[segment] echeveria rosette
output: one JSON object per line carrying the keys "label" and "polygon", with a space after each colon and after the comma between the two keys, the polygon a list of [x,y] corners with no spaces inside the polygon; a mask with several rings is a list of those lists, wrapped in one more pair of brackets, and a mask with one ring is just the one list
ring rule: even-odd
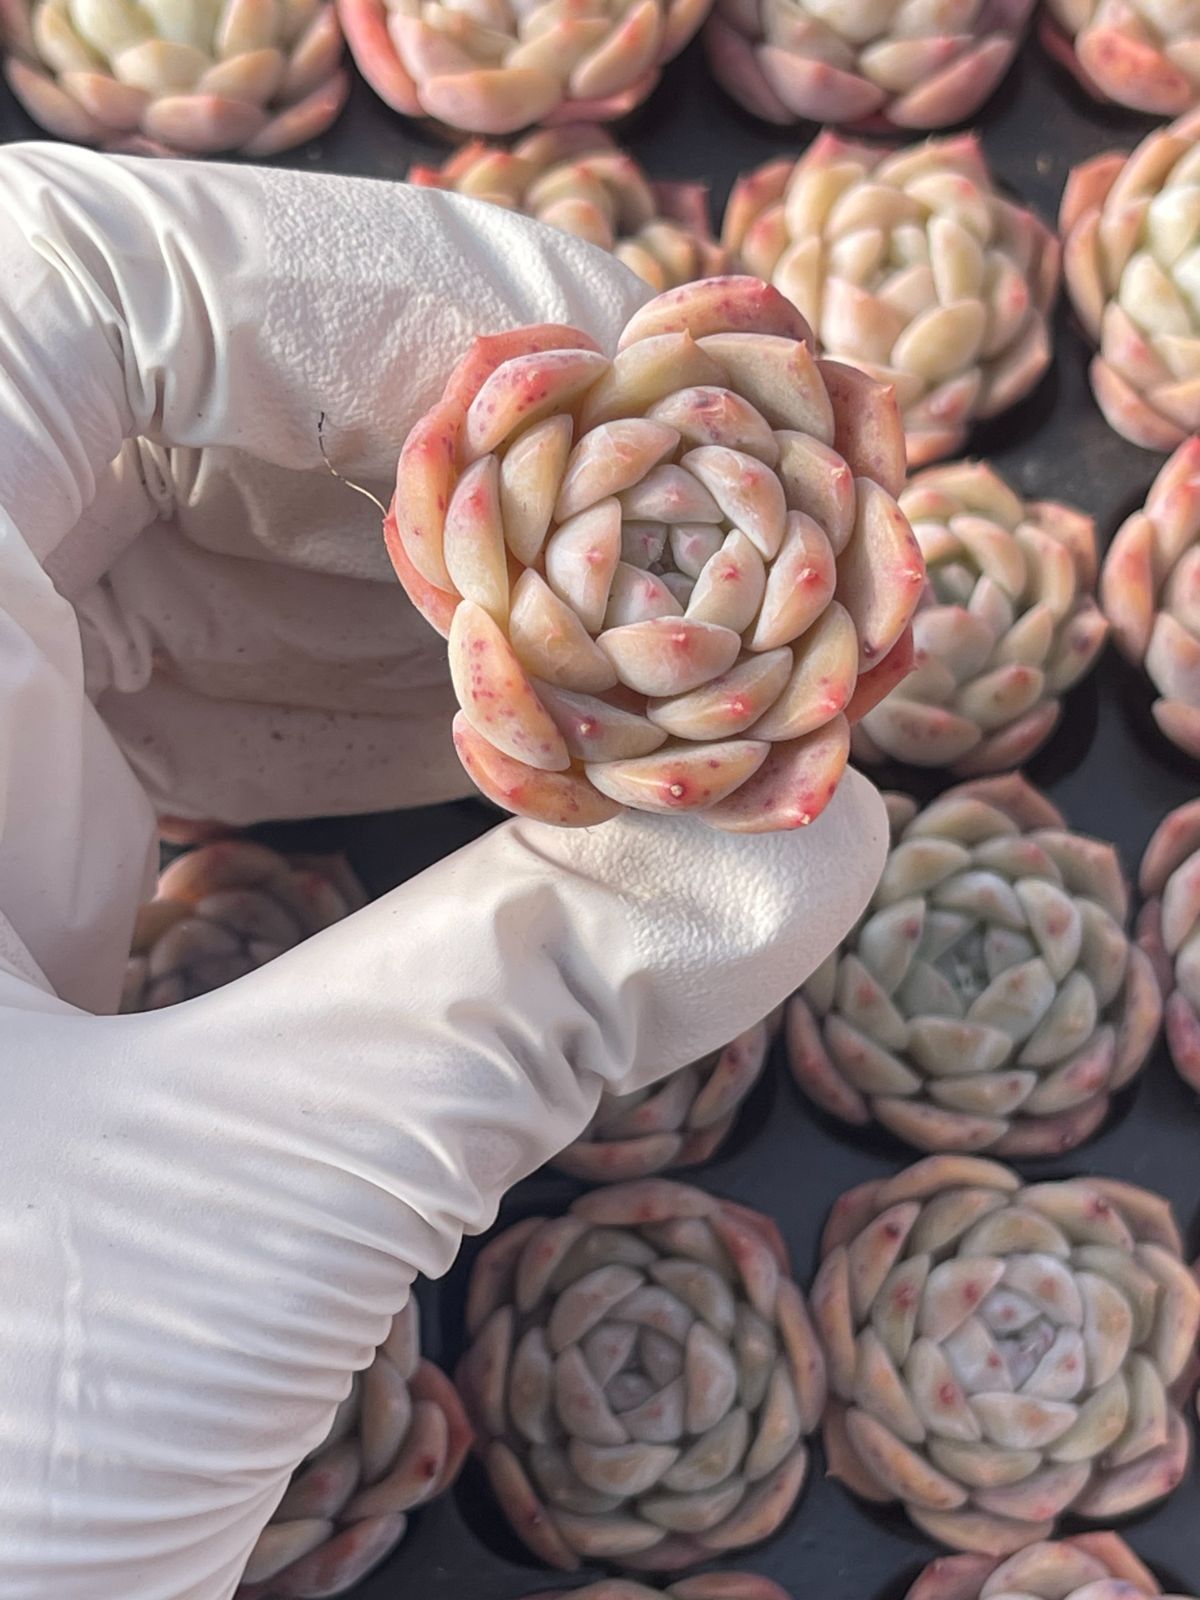
{"label": "echeveria rosette", "polygon": [[259,1538],[245,1570],[237,1600],[311,1600],[343,1594],[378,1566],[403,1539],[411,1513],[443,1493],[456,1479],[470,1444],[470,1427],[455,1388],[439,1368],[421,1356],[419,1316],[415,1300],[410,1298],[369,1367],[355,1376],[349,1396],[339,1408],[328,1437],[297,1470],[277,1510]]}
{"label": "echeveria rosette", "polygon": [[975,135],[933,140],[898,151],[852,142],[824,131],[798,160],[777,159],[738,181],[725,214],[723,238],[741,266],[779,288],[809,321],[824,352],[893,386],[905,426],[910,469],[960,451],[974,422],[999,415],[1021,400],[1041,378],[1053,357],[1048,321],[1058,290],[1060,253],[1056,239],[1035,214],[998,193]]}
{"label": "echeveria rosette", "polygon": [[776,1531],[796,1501],[807,1472],[808,1438],[826,1398],[823,1363],[800,1291],[791,1279],[779,1230],[760,1214],[681,1184],[652,1179],[589,1192],[558,1219],[530,1218],[501,1234],[481,1252],[472,1271],[467,1310],[468,1349],[457,1375],[491,1484],[515,1531],[543,1561],[567,1571],[589,1560],[610,1561],[627,1570],[679,1571],[760,1541]]}
{"label": "echeveria rosette", "polygon": [[[1019,1594],[1025,1600],[1159,1600],[1163,1593],[1161,1584],[1118,1534],[1106,1531],[1075,1535],[1059,1541],[1038,1541],[1004,1558],[968,1554],[939,1557],[926,1568],[909,1591],[906,1600],[1010,1600]],[[1181,1594],[1164,1600],[1187,1600]]]}
{"label": "echeveria rosette", "polygon": [[852,755],[869,764],[889,758],[920,766],[944,768],[962,777],[1019,767],[1042,747],[1061,718],[1062,696],[1090,670],[1104,644],[1108,625],[1094,598],[1097,558],[1094,520],[1071,507],[1052,501],[1025,502],[984,462],[966,461],[930,468],[911,480],[898,501],[912,525],[926,563],[927,581],[914,621],[915,669],[853,730]]}
{"label": "echeveria rosette", "polygon": [[705,1060],[688,1065],[651,1088],[620,1096],[606,1094],[586,1131],[553,1162],[559,1169],[591,1182],[626,1182],[671,1169],[698,1165],[714,1155],[731,1132],[742,1104],[760,1079],[767,1057],[772,1033],[767,1023],[758,1023]]}
{"label": "echeveria rosette", "polygon": [[364,894],[347,862],[341,857],[286,857],[262,845],[240,837],[212,841],[175,858],[159,876],[154,898],[138,911],[120,1010],[134,1012],[156,1009],[204,994],[251,971],[363,905]]}
{"label": "echeveria rosette", "polygon": [[610,121],[625,116],[652,95],[665,65],[688,43],[703,21],[713,0],[505,0],[476,0],[468,7],[427,0],[337,0],[348,44],[365,79],[386,103],[406,116],[430,118],[454,130],[491,136],[509,134],[533,125]]}
{"label": "echeveria rosette", "polygon": [[407,180],[420,185],[443,188],[523,213],[607,249],[657,291],[728,272],[728,253],[712,238],[706,188],[700,183],[651,181],[631,156],[617,147],[603,128],[583,124],[537,131],[509,150],[475,140],[455,152],[440,168],[413,166]]}
{"label": "echeveria rosette", "polygon": [[252,157],[268,157],[316,137],[338,116],[348,92],[349,78],[342,64],[342,37],[332,0],[181,0],[167,8],[125,0],[0,0],[0,18],[6,29],[6,81],[31,117],[55,136],[88,145],[162,155],[203,155],[235,150]]}
{"label": "echeveria rosette", "polygon": [[976,1151],[1019,1157],[1055,1154],[1073,1148],[1097,1130],[1115,1093],[1140,1071],[1158,1034],[1162,1003],[1150,962],[1128,935],[1129,896],[1114,847],[1068,831],[1060,812],[1018,775],[967,782],[919,810],[899,794],[886,797],[894,841],[879,887],[857,928],[788,1004],[788,1057],[799,1086],[823,1109],[856,1126],[876,1121],[917,1149]]}
{"label": "echeveria rosette", "polygon": [[1151,709],[1154,719],[1163,735],[1188,755],[1200,760],[1200,438],[1188,438],[1162,467],[1142,508],[1132,514],[1118,530],[1105,557],[1100,580],[1100,598],[1118,647],[1128,659],[1146,672],[1158,696]]}
{"label": "echeveria rosette", "polygon": [[1111,426],[1132,443],[1151,450],[1171,451],[1200,429],[1200,306],[1194,288],[1200,238],[1200,110],[1148,135],[1130,154],[1115,152],[1095,157],[1073,169],[1065,189],[1060,214],[1066,283],[1074,308],[1097,352],[1090,365],[1091,385],[1097,404]]}
{"label": "echeveria rosette", "polygon": [[525,1600],[792,1600],[791,1596],[774,1581],[757,1574],[730,1572],[711,1572],[682,1579],[661,1590],[630,1579],[608,1578],[579,1588],[541,1592],[528,1596]]}
{"label": "echeveria rosette", "polygon": [[931,5],[928,0],[718,0],[703,35],[715,77],[744,108],[770,122],[785,125],[801,120],[884,128],[934,130],[967,120],[987,101],[1011,66],[1036,0],[957,0]]}
{"label": "echeveria rosette", "polygon": [[1166,1200],[1133,1185],[1099,1177],[1027,1184],[1003,1165],[975,1157],[940,1155],[850,1191],[837,1202],[827,1226],[809,1305],[826,1357],[830,1395],[825,1421],[825,1450],[832,1473],[865,1499],[900,1503],[928,1537],[954,1548],[999,1557],[1049,1537],[1063,1514],[1104,1522],[1138,1510],[1172,1492],[1188,1469],[1189,1429],[1178,1408],[1190,1383],[1200,1315],[1200,1287],[1182,1258],[1179,1230]]}
{"label": "echeveria rosette", "polygon": [[1164,117],[1180,116],[1200,102],[1200,4],[1195,0],[1046,0],[1039,23],[1044,47],[1072,73],[1089,94],[1136,110]]}
{"label": "echeveria rosette", "polygon": [[904,478],[903,434],[889,389],[851,368],[815,357],[808,326],[780,293],[751,278],[716,277],[661,294],[633,315],[611,361],[579,330],[547,326],[479,340],[452,377],[442,400],[407,437],[384,536],[408,596],[449,642],[450,667],[461,709],[453,730],[461,760],[482,793],[505,809],[565,825],[595,825],[627,807],[654,812],[690,811],[724,830],[761,831],[805,825],[834,795],[848,756],[850,722],[880,698],[911,665],[910,619],[924,578],[920,552],[894,497]]}
{"label": "echeveria rosette", "polygon": [[1139,940],[1153,963],[1165,1000],[1165,1031],[1170,1054],[1181,1076],[1200,1093],[1200,800],[1194,800],[1170,812],[1159,825],[1148,844],[1141,864],[1139,886],[1144,902],[1139,921]]}

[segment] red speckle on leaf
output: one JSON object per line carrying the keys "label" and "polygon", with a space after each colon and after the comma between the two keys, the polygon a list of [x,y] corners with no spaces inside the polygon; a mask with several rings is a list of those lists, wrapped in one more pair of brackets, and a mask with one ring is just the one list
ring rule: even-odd
{"label": "red speckle on leaf", "polygon": [[959,1394],[956,1384],[946,1380],[937,1388],[937,1400],[940,1406],[947,1408],[953,1408],[958,1404]]}

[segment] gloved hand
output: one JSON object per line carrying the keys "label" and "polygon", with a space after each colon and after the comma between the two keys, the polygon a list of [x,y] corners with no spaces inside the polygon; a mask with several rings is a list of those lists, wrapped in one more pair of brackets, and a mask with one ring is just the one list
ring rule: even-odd
{"label": "gloved hand", "polygon": [[696,1057],[764,1014],[815,966],[861,910],[882,865],[887,826],[875,791],[853,776],[817,822],[797,835],[743,839],[680,820],[630,816],[582,834],[513,822],[251,976],[203,998],[143,1017],[96,1016],[114,1006],[135,906],[148,887],[155,809],[234,820],[390,806],[465,792],[447,738],[450,704],[440,651],[387,575],[376,516],[324,475],[315,432],[322,410],[337,465],[383,490],[401,438],[473,331],[538,320],[574,321],[609,344],[643,290],[623,269],[569,237],[441,193],[249,169],[128,163],[37,145],[0,152],[0,1012],[6,1106],[0,1129],[0,1596],[5,1600],[225,1600],[297,1461],[322,1438],[353,1371],[365,1365],[416,1274],[445,1272],[464,1233],[488,1227],[503,1191],[580,1132],[605,1088],[624,1093]]}

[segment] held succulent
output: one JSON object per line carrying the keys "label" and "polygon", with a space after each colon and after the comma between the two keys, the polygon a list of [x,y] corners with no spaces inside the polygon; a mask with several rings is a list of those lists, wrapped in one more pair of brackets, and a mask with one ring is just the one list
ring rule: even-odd
{"label": "held succulent", "polygon": [[689,1187],[657,1179],[587,1193],[558,1219],[530,1218],[503,1233],[481,1252],[473,1271],[466,1312],[471,1346],[457,1374],[494,1491],[517,1532],[537,1555],[554,1567],[572,1571],[584,1561],[609,1560],[633,1570],[679,1570],[764,1539],[778,1528],[795,1503],[807,1470],[806,1442],[824,1404],[824,1369],[802,1296],[790,1277],[779,1231],[764,1216]]}
{"label": "held succulent", "polygon": [[[1011,1556],[998,1560],[986,1555],[960,1555],[938,1558],[925,1569],[909,1592],[905,1600],[1009,1600],[1018,1595],[1024,1600],[1159,1600],[1163,1588],[1126,1543],[1111,1531],[1070,1536],[1059,1542],[1040,1541],[1029,1545]],[[1186,1600],[1181,1594],[1169,1600]]]}
{"label": "held succulent", "polygon": [[774,284],[801,310],[828,356],[850,363],[894,387],[905,425],[910,469],[960,450],[973,423],[1004,412],[1031,390],[1051,362],[1048,318],[1058,291],[1059,251],[1055,237],[1033,213],[1001,196],[994,188],[979,142],[973,135],[930,141],[898,152],[857,144],[825,131],[798,161],[776,160],[738,181],[726,212],[722,237],[744,269]]}
{"label": "held succulent", "polygon": [[658,291],[728,271],[727,253],[711,238],[706,187],[698,183],[652,183],[631,156],[619,149],[602,127],[575,125],[535,132],[509,150],[475,141],[461,148],[441,168],[413,167],[407,180],[419,185],[443,188],[521,212],[607,249]]}
{"label": "held succulent", "polygon": [[277,1510],[259,1538],[244,1573],[237,1600],[319,1600],[344,1593],[387,1557],[404,1536],[411,1513],[445,1491],[457,1476],[470,1443],[469,1423],[454,1387],[440,1369],[421,1356],[417,1303],[410,1298],[370,1366],[356,1377],[324,1443],[298,1468]]}
{"label": "held succulent", "polygon": [[0,0],[0,18],[7,32],[6,80],[33,120],[56,136],[83,144],[161,154],[203,155],[235,150],[261,159],[316,137],[338,116],[348,91],[348,77],[341,63],[342,37],[332,0],[185,0],[167,7],[130,0],[33,0]]}
{"label": "held succulent", "polygon": [[1141,863],[1139,886],[1145,901],[1139,921],[1139,940],[1152,961],[1165,998],[1166,1037],[1173,1062],[1184,1079],[1200,1093],[1200,799],[1173,810],[1155,830]]}
{"label": "held succulent", "polygon": [[1095,157],[1074,169],[1065,188],[1060,214],[1066,281],[1072,302],[1088,337],[1099,348],[1089,368],[1092,388],[1097,404],[1111,426],[1132,443],[1152,450],[1171,450],[1200,428],[1200,318],[1193,287],[1200,232],[1200,112],[1195,112],[1150,135],[1130,154],[1112,153]]}
{"label": "held succulent", "polygon": [[798,119],[837,124],[861,124],[924,130],[942,128],[968,119],[984,104],[1011,67],[1035,0],[950,0],[949,4],[930,5],[927,0],[718,0],[704,35],[715,76],[738,102],[755,115],[782,126]]}
{"label": "held succulent", "polygon": [[611,1578],[567,1591],[559,1590],[528,1595],[525,1600],[792,1600],[788,1593],[771,1580],[756,1574],[728,1572],[713,1572],[682,1579],[661,1591],[627,1579]]}
{"label": "held succulent", "polygon": [[604,1095],[588,1129],[553,1162],[561,1170],[591,1182],[627,1182],[669,1169],[697,1165],[713,1156],[731,1131],[741,1106],[760,1077],[767,1058],[770,1036],[766,1023],[758,1023],[706,1060],[685,1067],[654,1087],[622,1096]]}
{"label": "held succulent", "polygon": [[932,1539],[955,1548],[1000,1557],[1049,1536],[1063,1513],[1104,1520],[1137,1510],[1174,1490],[1188,1466],[1189,1433],[1178,1407],[1200,1327],[1200,1287],[1181,1258],[1178,1228],[1164,1199],[1115,1179],[1088,1178],[1026,1185],[1007,1167],[969,1156],[934,1156],[888,1179],[868,1182],[839,1199],[827,1227],[810,1307],[826,1355],[831,1393],[824,1436],[831,1471],[868,1500],[902,1502],[910,1518]]}
{"label": "held succulent", "polygon": [[626,115],[645,100],[657,85],[662,69],[696,33],[713,0],[473,0],[469,6],[431,0],[337,0],[347,42],[364,77],[387,104],[407,116],[432,118],[452,129],[486,135],[504,135],[535,124],[606,122]]}
{"label": "held succulent", "polygon": [[393,563],[413,603],[449,641],[451,673],[461,708],[453,733],[462,762],[480,790],[504,809],[569,826],[602,823],[625,807],[654,812],[695,811],[713,827],[756,832],[807,824],[831,799],[847,762],[850,721],[883,695],[910,665],[909,621],[924,577],[918,546],[893,497],[903,482],[903,434],[888,390],[851,368],[814,358],[808,326],[782,295],[750,278],[713,278],[662,294],[634,314],[611,361],[579,330],[545,326],[480,340],[453,375],[443,398],[406,439],[385,534]]}
{"label": "held succulent", "polygon": [[878,890],[857,929],[789,1003],[788,1056],[799,1085],[820,1106],[854,1125],[876,1120],[911,1145],[928,1150],[981,1150],[1021,1157],[1056,1153],[1076,1146],[1101,1125],[1113,1093],[1140,1071],[1157,1036],[1162,1005],[1149,959],[1127,936],[1128,895],[1114,847],[1070,832],[1055,807],[1017,775],[965,783],[921,810],[901,796],[888,797],[894,841]]}
{"label": "held succulent", "polygon": [[1146,672],[1158,696],[1151,709],[1161,733],[1190,756],[1200,759],[1200,437],[1186,439],[1162,468],[1142,508],[1129,517],[1116,534],[1106,556],[1100,579],[1100,597],[1116,643],[1124,655]]}
{"label": "held succulent", "polygon": [[1200,101],[1200,4],[1195,0],[1047,0],[1041,16],[1041,36],[1045,47],[1097,99],[1114,101],[1135,110],[1165,117],[1179,116]]}
{"label": "held succulent", "polygon": [[911,480],[898,501],[914,530],[926,564],[927,582],[913,623],[916,669],[856,726],[851,746],[854,757],[869,764],[889,757],[915,765],[946,768],[964,777],[1021,766],[1045,743],[1061,717],[1061,697],[1088,672],[1102,648],[1108,626],[1093,597],[1098,567],[1093,519],[1065,505],[1048,501],[1024,503],[986,463],[965,461],[930,469]]}
{"label": "held succulent", "polygon": [[178,856],[160,875],[155,895],[138,913],[121,1004],[122,1012],[145,1011],[191,999],[245,975],[363,905],[364,895],[347,863],[342,858],[288,858],[249,840],[227,837]]}

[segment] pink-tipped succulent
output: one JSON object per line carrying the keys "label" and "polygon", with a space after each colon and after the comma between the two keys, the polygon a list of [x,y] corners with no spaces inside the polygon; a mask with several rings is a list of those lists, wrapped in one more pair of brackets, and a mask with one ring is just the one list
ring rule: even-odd
{"label": "pink-tipped succulent", "polygon": [[413,167],[409,182],[446,189],[521,212],[607,249],[658,291],[728,271],[728,253],[712,238],[706,188],[697,182],[653,183],[629,154],[619,149],[603,128],[583,124],[537,131],[509,150],[475,141],[459,149],[441,168]]}
{"label": "pink-tipped succulent", "polygon": [[1151,712],[1162,733],[1187,754],[1200,760],[1200,438],[1190,437],[1175,452],[1158,474],[1143,507],[1128,518],[1118,531],[1106,555],[1100,578],[1100,600],[1122,654],[1145,671],[1158,695]]}
{"label": "pink-tipped succulent", "polygon": [[654,1087],[626,1095],[604,1095],[595,1116],[581,1137],[554,1159],[555,1166],[590,1182],[625,1182],[672,1169],[698,1165],[714,1155],[731,1132],[741,1106],[761,1076],[768,1054],[771,1035],[767,1023],[758,1023],[710,1057],[679,1070]]}
{"label": "pink-tipped succulent", "polygon": [[1139,920],[1139,939],[1154,965],[1165,1000],[1166,1037],[1172,1059],[1182,1077],[1200,1093],[1200,800],[1194,800],[1172,811],[1157,828],[1146,849],[1141,865],[1139,887],[1145,902]]}
{"label": "pink-tipped succulent", "polygon": [[1052,353],[1048,317],[1057,294],[1060,256],[1056,238],[1032,212],[1004,198],[994,186],[975,135],[930,141],[898,152],[857,144],[825,131],[797,161],[777,159],[738,181],[726,212],[722,237],[742,267],[778,287],[809,321],[825,353],[894,387],[906,430],[909,468],[921,467],[961,449],[974,422],[1004,413],[1030,391],[1048,367]]}
{"label": "pink-tipped succulent", "polygon": [[801,1294],[791,1279],[778,1229],[757,1213],[680,1184],[655,1179],[586,1193],[557,1219],[531,1218],[507,1230],[482,1251],[473,1269],[467,1307],[470,1348],[457,1373],[494,1491],[517,1533],[543,1561],[567,1571],[593,1560],[612,1561],[627,1570],[678,1571],[765,1539],[779,1527],[796,1501],[807,1471],[807,1437],[819,1418],[825,1395],[823,1363]]}
{"label": "pink-tipped succulent", "polygon": [[775,1582],[756,1574],[729,1572],[713,1572],[682,1579],[662,1591],[628,1579],[610,1578],[567,1591],[559,1590],[531,1594],[525,1600],[791,1600],[791,1596]]}
{"label": "pink-tipped succulent", "polygon": [[1010,68],[1033,8],[1034,0],[957,0],[932,6],[927,0],[718,0],[705,30],[705,43],[715,76],[738,102],[755,115],[784,126],[802,118],[825,123],[930,130],[947,127],[970,118],[991,95]]}
{"label": "pink-tipped succulent", "polygon": [[1096,99],[1113,101],[1132,109],[1164,117],[1180,116],[1200,102],[1200,7],[1195,0],[1047,0],[1039,19],[1042,44]]}
{"label": "pink-tipped succulent", "polygon": [[412,1513],[444,1492],[457,1477],[471,1441],[470,1427],[457,1392],[443,1371],[421,1356],[417,1303],[410,1298],[367,1370],[357,1375],[324,1443],[298,1468],[276,1512],[260,1536],[245,1569],[237,1600],[312,1600],[344,1594],[383,1561],[402,1540]]}
{"label": "pink-tipped succulent", "polygon": [[[908,1593],[905,1600],[1009,1600],[1018,1595],[1024,1600],[1160,1600],[1162,1585],[1122,1539],[1110,1531],[1069,1536],[1060,1542],[1038,1541],[1005,1558],[998,1559],[985,1555],[960,1555],[937,1558],[924,1570]],[[1181,1594],[1168,1600],[1187,1600]]]}
{"label": "pink-tipped succulent", "polygon": [[547,326],[479,340],[452,377],[443,399],[407,437],[385,533],[394,565],[413,603],[449,641],[450,669],[461,708],[453,733],[462,762],[479,788],[504,809],[568,826],[603,823],[625,807],[660,813],[695,811],[707,824],[738,832],[797,827],[814,819],[833,796],[848,758],[849,723],[889,690],[911,663],[910,619],[924,578],[919,548],[894,498],[903,482],[903,434],[889,390],[850,367],[816,358],[808,325],[778,292],[748,277],[692,283],[653,299],[630,319],[611,361],[579,330]]}
{"label": "pink-tipped succulent", "polygon": [[340,857],[285,857],[264,846],[239,838],[225,838],[203,845],[176,858],[160,875],[154,898],[138,912],[121,1003],[122,1012],[146,1011],[190,999],[243,976],[362,906],[365,896],[347,863]]}
{"label": "pink-tipped succulent", "polygon": [[1162,1003],[1149,958],[1128,936],[1129,899],[1116,850],[1107,844],[1069,832],[1059,812],[1017,774],[963,784],[920,811],[901,795],[887,797],[894,842],[876,894],[857,928],[790,1001],[787,1026],[790,1065],[800,1087],[820,1106],[853,1125],[878,1122],[919,1150],[976,1151],[1019,1157],[1058,1154],[1095,1133],[1114,1094],[1141,1070],[1158,1034]]}
{"label": "pink-tipped succulent", "polygon": [[1071,171],[1060,210],[1066,280],[1071,300],[1090,340],[1099,348],[1089,368],[1093,394],[1108,423],[1126,439],[1149,450],[1171,450],[1200,429],[1200,314],[1193,296],[1193,275],[1200,230],[1200,112],[1194,112],[1143,140],[1129,156],[1118,151],[1093,158]]}
{"label": "pink-tipped succulent", "polygon": [[0,19],[6,31],[6,80],[35,122],[59,138],[104,148],[168,155],[203,155],[236,150],[262,159],[316,137],[338,116],[348,92],[348,76],[342,64],[342,36],[332,0],[233,0],[156,7],[125,0],[0,0]]}
{"label": "pink-tipped succulent", "polygon": [[1061,697],[1090,670],[1104,644],[1108,625],[1093,597],[1098,569],[1093,519],[1065,505],[1051,501],[1023,502],[987,464],[966,461],[929,469],[911,481],[898,500],[914,531],[926,562],[927,582],[913,623],[916,669],[856,725],[851,754],[867,764],[889,758],[968,776],[1022,765],[1046,742],[1062,714]]}
{"label": "pink-tipped succulent", "polygon": [[432,119],[452,129],[484,135],[505,135],[533,125],[609,121],[625,116],[653,93],[664,67],[696,33],[713,0],[474,0],[470,6],[444,4],[439,0],[337,0],[347,42],[364,77],[387,104],[405,115]]}
{"label": "pink-tipped succulent", "polygon": [[1049,1537],[1062,1514],[1108,1521],[1160,1500],[1181,1482],[1189,1461],[1189,1429],[1180,1412],[1200,1328],[1200,1287],[1182,1258],[1179,1231],[1166,1200],[1133,1185],[1101,1177],[1027,1184],[1006,1167],[974,1156],[929,1157],[892,1178],[868,1182],[840,1198],[827,1226],[810,1306],[826,1357],[831,1396],[824,1425],[829,1470],[867,1500],[902,1503],[911,1519],[932,1539],[955,1548],[997,1558]]}

